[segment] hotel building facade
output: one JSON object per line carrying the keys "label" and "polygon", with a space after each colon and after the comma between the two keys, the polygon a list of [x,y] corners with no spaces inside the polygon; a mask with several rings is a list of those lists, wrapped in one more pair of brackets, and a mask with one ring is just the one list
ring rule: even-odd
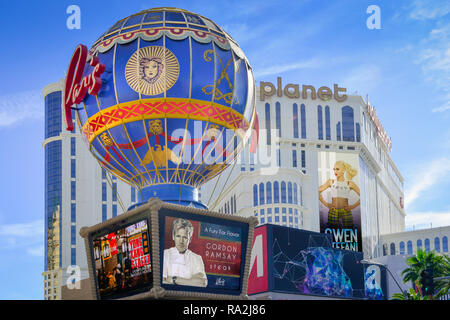
{"label": "hotel building facade", "polygon": [[[381,236],[405,231],[405,212],[403,206],[403,178],[390,156],[391,141],[382,127],[374,108],[360,96],[343,94],[344,89],[336,86],[334,97],[330,88],[322,87],[317,90],[311,86],[302,86],[303,92],[299,91],[300,85],[289,84],[282,89],[281,85],[282,79],[278,78],[278,85],[265,82],[256,87],[256,105],[259,121],[259,141],[256,154],[249,152],[249,146],[242,151],[236,162],[219,176],[202,186],[199,193],[202,202],[212,210],[224,213],[258,217],[260,224],[269,223],[319,232],[324,231],[321,222],[326,214],[319,198],[319,188],[329,178],[333,179],[333,163],[342,158],[353,159],[353,167],[357,173],[359,192],[359,213],[358,222],[361,235],[359,251],[363,251],[366,258],[375,258],[383,255]],[[337,245],[336,248],[358,250],[354,247],[346,247]],[[336,89],[340,89],[341,93],[336,94]]]}
{"label": "hotel building facade", "polygon": [[78,233],[81,228],[99,223],[127,211],[128,207],[137,201],[136,190],[128,185],[105,172],[89,151],[76,123],[72,132],[66,131],[64,125],[63,100],[64,80],[46,86],[43,90],[43,94],[45,106],[45,138],[42,145],[45,150],[45,239],[44,294],[45,299],[61,299],[61,287],[66,285],[71,276],[77,279],[82,280],[89,277],[88,273],[84,241]]}

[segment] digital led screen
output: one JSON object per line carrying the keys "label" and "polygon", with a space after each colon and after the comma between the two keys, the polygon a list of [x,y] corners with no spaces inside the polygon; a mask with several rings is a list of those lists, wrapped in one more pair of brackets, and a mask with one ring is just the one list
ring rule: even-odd
{"label": "digital led screen", "polygon": [[194,290],[200,292],[223,294],[241,294],[242,284],[248,235],[248,224],[240,222],[197,215],[181,215],[174,213],[166,213],[160,216],[161,258],[161,283],[164,288],[172,290]]}
{"label": "digital led screen", "polygon": [[95,274],[101,300],[102,299],[110,299],[129,295],[145,291],[149,289],[153,283],[152,272],[151,251],[148,221],[144,219],[120,228],[110,233],[97,237],[92,240],[95,269]]}

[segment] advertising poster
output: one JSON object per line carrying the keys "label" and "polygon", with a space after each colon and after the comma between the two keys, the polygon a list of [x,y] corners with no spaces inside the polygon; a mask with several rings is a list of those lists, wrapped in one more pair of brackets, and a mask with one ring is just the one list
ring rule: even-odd
{"label": "advertising poster", "polygon": [[359,159],[357,154],[328,152],[318,152],[319,203],[320,221],[320,232],[327,233],[332,235],[332,248],[356,251],[362,252],[360,190]]}
{"label": "advertising poster", "polygon": [[211,289],[240,290],[241,286],[242,266],[242,246],[247,243],[243,236],[243,227],[233,226],[219,223],[168,216],[164,216],[164,242],[162,277],[162,284],[167,284],[181,286],[190,286]]}
{"label": "advertising poster", "polygon": [[[382,286],[386,274],[379,273],[375,274],[371,268],[365,277],[364,265],[359,262],[363,259],[363,253],[354,251],[336,249],[331,246],[331,235],[275,225],[264,225],[255,228],[249,279],[248,290],[249,295],[267,292],[321,296],[325,297],[382,299],[378,283]],[[267,239],[267,248],[261,249],[258,237]],[[264,259],[260,259],[258,264],[258,256],[263,252],[267,254],[267,267]]]}
{"label": "advertising poster", "polygon": [[248,284],[248,294],[251,294],[265,292],[269,290],[268,277],[269,279],[268,262],[268,249],[267,245],[268,241],[267,236],[267,226],[265,225],[258,228],[255,228],[250,262],[250,270]]}
{"label": "advertising poster", "polygon": [[149,237],[147,220],[141,220],[141,221],[119,229],[112,233],[97,238],[93,240],[95,266],[97,282],[101,299],[109,299],[136,293],[150,287],[152,283],[152,272]]}

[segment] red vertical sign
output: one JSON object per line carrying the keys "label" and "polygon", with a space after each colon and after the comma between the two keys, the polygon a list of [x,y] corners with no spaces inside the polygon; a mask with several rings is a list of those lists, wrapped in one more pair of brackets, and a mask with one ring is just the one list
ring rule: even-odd
{"label": "red vertical sign", "polygon": [[258,228],[255,228],[250,263],[250,271],[248,283],[248,294],[253,294],[268,291],[268,266],[267,259],[268,261],[267,248],[267,226],[263,226]]}

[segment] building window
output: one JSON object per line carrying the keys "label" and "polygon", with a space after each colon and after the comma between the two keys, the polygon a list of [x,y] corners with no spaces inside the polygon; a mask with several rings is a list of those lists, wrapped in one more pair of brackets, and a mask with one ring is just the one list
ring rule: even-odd
{"label": "building window", "polygon": [[336,125],[336,133],[337,141],[341,141],[341,124],[339,121]]}
{"label": "building window", "polygon": [[253,194],[254,206],[258,206],[258,188],[256,184],[253,187]]}
{"label": "building window", "polygon": [[294,204],[296,204],[297,206],[298,202],[298,190],[297,185],[298,184],[294,183],[294,188],[293,192],[294,196]]}
{"label": "building window", "polygon": [[354,113],[353,108],[349,107],[350,106],[346,106],[342,108],[342,123],[343,141],[355,141],[355,134]]}
{"label": "building window", "polygon": [[395,243],[391,243],[390,246],[390,255],[394,255],[396,254],[395,249]]}
{"label": "building window", "polygon": [[272,204],[272,187],[271,182],[267,182],[266,185],[267,200],[267,204]]}
{"label": "building window", "polygon": [[442,251],[444,252],[448,252],[448,240],[447,236],[444,236],[442,239]]}
{"label": "building window", "polygon": [[286,184],[283,180],[283,182],[281,182],[281,201],[282,203],[286,203]]}
{"label": "building window", "polygon": [[440,241],[439,237],[435,237],[434,242],[435,251],[439,253],[440,251]]}
{"label": "building window", "polygon": [[261,205],[265,204],[265,198],[264,187],[264,183],[260,183],[259,186],[259,204]]}
{"label": "building window", "polygon": [[106,179],[106,170],[102,168],[102,179]]}
{"label": "building window", "polygon": [[76,265],[76,248],[71,248],[71,265]]}
{"label": "building window", "polygon": [[266,129],[267,141],[267,145],[271,145],[271,127],[270,110],[270,105],[271,104],[267,103],[265,105],[265,117]]}
{"label": "building window", "polygon": [[293,167],[296,168],[297,166],[297,150],[292,150],[292,159]]}
{"label": "building window", "polygon": [[292,188],[292,184],[290,181],[288,184],[288,203],[293,203]]}
{"label": "building window", "polygon": [[277,149],[277,166],[280,167],[281,165],[281,154],[280,149]]}
{"label": "building window", "polygon": [[280,103],[278,102],[277,101],[275,106],[276,112],[276,128],[278,132],[278,136],[280,137],[282,136],[281,125],[281,112]]}
{"label": "building window", "polygon": [[305,168],[306,166],[306,154],[305,150],[302,150],[301,153],[301,162],[302,168]]}
{"label": "building window", "polygon": [[107,201],[107,189],[106,184],[104,181],[102,184],[102,201]]}
{"label": "building window", "polygon": [[278,203],[280,202],[279,193],[279,185],[278,181],[275,181],[274,184],[274,203]]}
{"label": "building window", "polygon": [[112,185],[112,201],[117,201],[117,183],[114,182]]}
{"label": "building window", "polygon": [[233,197],[231,197],[230,204],[231,208],[230,209],[230,213],[233,214],[234,212],[234,208]]}
{"label": "building window", "polygon": [[75,203],[71,203],[71,222],[74,223],[76,222],[76,205]]}
{"label": "building window", "polygon": [[322,108],[319,104],[317,108],[318,116],[318,138],[319,140],[323,140],[323,125],[322,112]]}
{"label": "building window", "polygon": [[330,110],[329,106],[326,106],[325,109],[325,124],[326,136],[326,140],[331,140],[331,134],[330,117]]}
{"label": "building window", "polygon": [[235,214],[237,211],[237,206],[236,197],[237,196],[233,195],[233,200],[235,213],[234,211]]}
{"label": "building window", "polygon": [[76,139],[73,137],[71,137],[71,156],[75,156],[76,154]]}
{"label": "building window", "polygon": [[76,200],[76,183],[75,181],[71,181],[71,200]]}
{"label": "building window", "polygon": [[133,187],[131,187],[131,200],[132,202],[136,202],[136,189]]}
{"label": "building window", "polygon": [[420,239],[418,240],[417,241],[417,249],[421,249],[422,247],[422,240]]}
{"label": "building window", "polygon": [[104,204],[102,206],[102,222],[107,220],[107,206],[108,205]]}
{"label": "building window", "polygon": [[76,178],[76,161],[75,159],[71,159],[71,178]]}
{"label": "building window", "polygon": [[302,139],[306,139],[306,114],[305,105],[303,104],[301,104],[301,135]]}
{"label": "building window", "polygon": [[115,217],[117,216],[117,204],[113,204],[112,209],[112,216]]}
{"label": "building window", "polygon": [[299,138],[299,133],[298,128],[299,130],[298,113],[298,106],[295,102],[293,105],[293,128],[294,138]]}
{"label": "building window", "polygon": [[72,225],[71,228],[71,245],[76,245],[76,226]]}
{"label": "building window", "polygon": [[360,124],[358,123],[356,123],[356,140],[357,142],[361,142],[360,126]]}
{"label": "building window", "polygon": [[413,254],[413,250],[412,241],[408,241],[407,244],[407,252],[409,255]]}
{"label": "building window", "polygon": [[401,255],[405,254],[405,243],[402,241],[401,240],[399,248],[400,252],[399,252]]}
{"label": "building window", "polygon": [[427,237],[424,242],[425,246],[425,251],[428,252],[430,251],[430,241]]}

